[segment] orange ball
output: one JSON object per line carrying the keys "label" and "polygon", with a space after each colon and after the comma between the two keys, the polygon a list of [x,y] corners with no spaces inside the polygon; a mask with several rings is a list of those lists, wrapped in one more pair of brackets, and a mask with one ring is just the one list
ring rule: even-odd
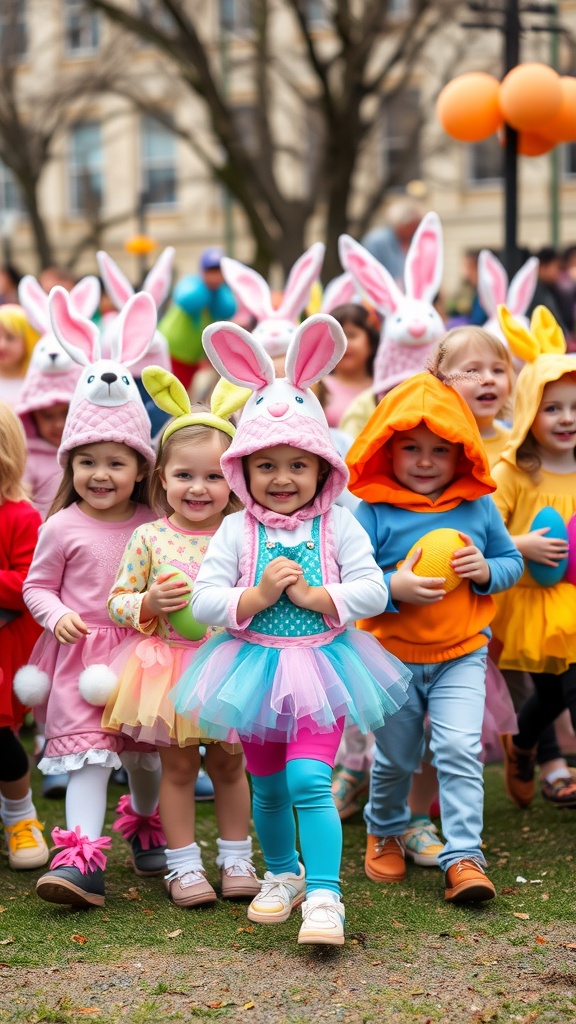
{"label": "orange ball", "polygon": [[537,63],[526,63],[513,68],[505,77],[500,87],[500,108],[505,121],[515,129],[538,132],[542,125],[558,113],[562,100],[562,90],[560,84],[560,76],[549,66]]}
{"label": "orange ball", "polygon": [[439,121],[447,134],[460,141],[467,142],[478,142],[490,136],[502,125],[502,116],[499,106],[499,82],[494,76],[481,72],[475,72],[457,76],[445,86],[438,97],[436,110]]}
{"label": "orange ball", "polygon": [[568,76],[561,76],[560,81],[562,96],[561,105],[555,116],[538,126],[538,133],[543,137],[551,140],[555,143],[576,141],[576,78]]}

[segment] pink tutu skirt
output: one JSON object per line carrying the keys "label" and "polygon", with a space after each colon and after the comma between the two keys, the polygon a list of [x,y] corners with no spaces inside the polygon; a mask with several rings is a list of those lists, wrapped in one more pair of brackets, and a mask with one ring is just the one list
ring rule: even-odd
{"label": "pink tutu skirt", "polygon": [[481,739],[482,743],[482,752],[481,759],[485,763],[502,760],[503,753],[498,734],[507,733],[516,734],[518,730],[517,717],[505,679],[493,661],[488,657],[486,680],[486,699]]}

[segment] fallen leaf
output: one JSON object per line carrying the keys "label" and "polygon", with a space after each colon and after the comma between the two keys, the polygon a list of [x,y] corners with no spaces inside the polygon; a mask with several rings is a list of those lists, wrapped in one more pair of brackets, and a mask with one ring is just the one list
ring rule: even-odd
{"label": "fallen leaf", "polygon": [[565,948],[573,950],[576,950],[576,943],[566,943],[562,944]]}
{"label": "fallen leaf", "polygon": [[237,929],[237,933],[254,933],[255,929],[250,926],[246,926],[248,927],[238,927]]}
{"label": "fallen leaf", "polygon": [[178,929],[172,932],[168,933],[167,934],[167,938],[174,938],[179,936],[183,933],[183,929]]}
{"label": "fallen leaf", "polygon": [[250,1009],[255,1007],[255,1003],[252,1001],[246,1002],[248,1003],[243,1004],[243,1009]]}
{"label": "fallen leaf", "polygon": [[141,901],[142,898],[138,891],[135,887],[130,887],[128,892],[122,894],[123,898],[129,901]]}
{"label": "fallen leaf", "polygon": [[514,895],[519,894],[520,890],[516,887],[509,886],[501,888],[501,894],[509,895]]}
{"label": "fallen leaf", "polygon": [[527,913],[522,913],[516,912],[512,915],[519,919],[526,920],[530,919],[530,915]]}
{"label": "fallen leaf", "polygon": [[204,1004],[209,1008],[221,1008],[223,1005],[222,1001],[213,1001],[215,1002],[211,1002]]}
{"label": "fallen leaf", "polygon": [[100,1014],[101,1012],[100,1008],[79,1007],[74,1010],[74,1014]]}
{"label": "fallen leaf", "polygon": [[546,938],[545,938],[541,936],[536,936],[535,941],[540,944],[546,944],[547,942]]}
{"label": "fallen leaf", "polygon": [[12,936],[5,939],[1,940],[0,941],[0,945],[7,945],[13,943],[14,941],[13,937]]}
{"label": "fallen leaf", "polygon": [[5,912],[6,908],[1,906],[0,907],[0,913],[1,913]]}
{"label": "fallen leaf", "polygon": [[142,908],[142,912],[145,914],[149,915],[153,915],[154,912],[151,910],[146,908]]}
{"label": "fallen leaf", "polygon": [[71,941],[82,945],[87,943],[87,938],[80,934],[73,934],[71,937]]}

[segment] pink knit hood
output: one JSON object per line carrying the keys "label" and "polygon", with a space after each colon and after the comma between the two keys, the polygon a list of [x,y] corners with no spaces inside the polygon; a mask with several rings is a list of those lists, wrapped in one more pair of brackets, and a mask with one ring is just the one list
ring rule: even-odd
{"label": "pink knit hood", "polygon": [[82,370],[63,349],[53,336],[47,334],[35,346],[15,411],[20,416],[27,438],[36,438],[37,432],[31,414],[37,410],[46,409],[61,403],[70,404]]}
{"label": "pink knit hood", "polygon": [[[286,354],[286,377],[277,379],[271,358],[254,337],[236,323],[221,322],[210,325],[203,333],[204,348],[215,369],[230,382],[254,391],[245,406],[233,442],[221,458],[222,470],[231,488],[253,515],[266,526],[294,530],[300,523],[328,510],[347,485],[348,469],[333,445],[322,406],[309,388],[334,368],[345,351],[346,341],[342,328],[334,318],[326,314],[316,314],[303,322],[295,331]],[[270,511],[254,501],[247,487],[242,459],[264,447],[287,444],[315,454],[326,460],[332,469],[313,502],[288,516]]]}
{"label": "pink knit hood", "polygon": [[70,304],[67,292],[62,287],[55,287],[50,294],[50,309],[54,334],[71,358],[83,367],[70,407],[58,454],[58,461],[63,468],[67,465],[70,451],[81,445],[112,441],[125,444],[142,455],[152,469],[155,459],[150,434],[150,422],[135,382],[128,368],[142,357],[152,339],[156,324],[156,310],[152,297],[145,293],[137,293],[128,302],[120,315],[110,358],[100,359],[100,337],[98,329],[93,323],[75,312]]}

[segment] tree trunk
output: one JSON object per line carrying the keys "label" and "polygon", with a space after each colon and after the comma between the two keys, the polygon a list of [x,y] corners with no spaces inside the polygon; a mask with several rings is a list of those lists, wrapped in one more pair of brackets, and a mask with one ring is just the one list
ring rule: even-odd
{"label": "tree trunk", "polygon": [[35,242],[39,271],[55,262],[52,245],[49,239],[44,221],[41,215],[38,200],[38,180],[19,183],[27,213],[29,217]]}

